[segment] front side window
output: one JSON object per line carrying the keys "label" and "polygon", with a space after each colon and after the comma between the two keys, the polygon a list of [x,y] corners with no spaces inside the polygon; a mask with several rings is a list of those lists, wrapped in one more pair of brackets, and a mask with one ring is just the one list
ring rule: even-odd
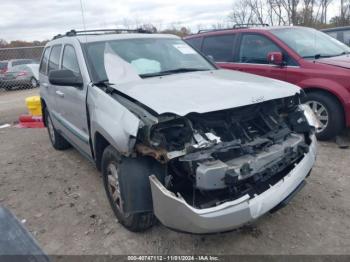
{"label": "front side window", "polygon": [[66,45],[63,52],[62,65],[62,69],[66,69],[72,71],[77,74],[81,73],[80,72],[79,65],[75,51],[73,46],[67,45]]}
{"label": "front side window", "polygon": [[48,71],[49,72],[53,70],[58,70],[59,68],[59,62],[61,51],[61,45],[57,45],[52,47],[50,56],[49,60]]}
{"label": "front side window", "polygon": [[49,54],[49,49],[50,51],[49,47],[46,47],[44,51],[44,53],[40,64],[39,71],[41,73],[46,74],[48,64]]}
{"label": "front side window", "polygon": [[314,29],[308,28],[285,28],[283,29],[275,29],[271,30],[272,33],[285,43],[292,49],[302,57],[308,59],[316,59],[324,57],[330,57],[337,56],[345,54],[350,53],[350,48],[344,44],[324,33]]}
{"label": "front side window", "polygon": [[239,62],[242,63],[265,64],[269,64],[267,57],[269,52],[283,52],[280,48],[270,40],[264,36],[255,34],[244,34],[242,37],[240,49],[239,54]]}
{"label": "front side window", "polygon": [[235,35],[231,34],[226,34],[228,35],[224,35],[210,36],[205,38],[203,42],[202,52],[206,55],[208,56],[212,56],[216,62],[233,62],[233,51]]}
{"label": "front side window", "polygon": [[105,67],[104,55],[106,47],[111,48],[114,53],[127,63],[129,63],[138,75],[143,78],[150,77],[195,71],[202,71],[216,69],[209,62],[194,49],[182,40],[170,38],[136,38],[134,39],[129,39],[105,41],[88,43],[84,47],[86,50],[88,66],[92,75],[91,76],[94,82],[104,81],[108,80]]}

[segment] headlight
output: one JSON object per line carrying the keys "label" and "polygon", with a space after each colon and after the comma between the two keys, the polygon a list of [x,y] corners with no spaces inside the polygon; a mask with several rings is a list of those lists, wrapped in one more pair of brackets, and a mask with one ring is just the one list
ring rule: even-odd
{"label": "headlight", "polygon": [[307,120],[309,125],[315,127],[317,129],[321,128],[321,123],[312,110],[309,105],[303,104],[298,107],[303,111],[305,116]]}

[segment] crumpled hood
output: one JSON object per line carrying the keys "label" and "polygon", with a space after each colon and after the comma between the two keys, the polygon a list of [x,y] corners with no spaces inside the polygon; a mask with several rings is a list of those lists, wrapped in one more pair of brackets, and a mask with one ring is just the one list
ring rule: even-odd
{"label": "crumpled hood", "polygon": [[325,64],[330,65],[336,66],[344,68],[350,69],[350,56],[348,55],[342,55],[344,56],[339,56],[328,58],[324,58],[316,60],[314,61],[317,63]]}
{"label": "crumpled hood", "polygon": [[284,82],[255,75],[222,69],[218,70],[186,73],[142,79],[121,84],[117,84],[113,86],[117,90],[138,101],[150,108],[159,114],[168,113],[173,113],[180,116],[184,116],[192,112],[203,113],[238,107],[275,99],[291,96],[301,91],[297,86]]}

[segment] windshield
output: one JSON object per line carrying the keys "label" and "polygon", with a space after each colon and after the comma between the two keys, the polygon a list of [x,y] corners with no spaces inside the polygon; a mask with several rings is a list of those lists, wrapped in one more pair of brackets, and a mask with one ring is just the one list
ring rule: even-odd
{"label": "windshield", "polygon": [[350,48],[344,44],[322,32],[309,28],[286,28],[282,29],[275,29],[271,30],[272,33],[285,43],[297,53],[304,58],[316,59],[324,57],[331,57],[346,54],[350,52]]}
{"label": "windshield", "polygon": [[211,70],[216,68],[208,62],[208,61],[183,41],[179,39],[167,38],[140,38],[136,39],[128,39],[99,42],[95,42],[86,44],[86,51],[88,63],[94,83],[108,80],[105,67],[104,54],[107,45],[122,59],[131,65],[138,75],[143,78],[156,76],[194,71]]}

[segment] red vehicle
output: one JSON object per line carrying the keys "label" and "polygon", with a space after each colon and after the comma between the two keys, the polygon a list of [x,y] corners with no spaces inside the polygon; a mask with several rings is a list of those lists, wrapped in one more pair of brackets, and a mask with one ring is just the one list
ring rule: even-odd
{"label": "red vehicle", "polygon": [[219,66],[226,69],[236,70],[286,81],[299,86],[304,89],[307,95],[305,99],[319,118],[322,125],[317,134],[320,140],[335,137],[345,126],[350,127],[350,48],[342,43],[323,33],[314,29],[302,27],[267,27],[252,28],[236,26],[232,29],[206,31],[184,38],[188,43],[214,61]]}

